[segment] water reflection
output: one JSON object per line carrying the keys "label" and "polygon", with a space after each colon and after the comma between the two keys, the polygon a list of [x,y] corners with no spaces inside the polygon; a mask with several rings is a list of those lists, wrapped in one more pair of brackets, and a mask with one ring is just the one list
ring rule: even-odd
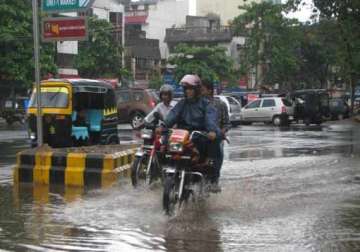
{"label": "water reflection", "polygon": [[339,202],[335,208],[336,209],[330,209],[323,215],[319,219],[314,228],[313,235],[315,242],[314,250],[322,251],[341,251],[354,252],[360,250],[360,200],[358,196],[352,199]]}
{"label": "water reflection", "polygon": [[169,220],[166,225],[165,238],[165,246],[168,251],[217,251],[222,252],[222,248],[221,235],[218,226],[209,215],[208,208],[209,208],[205,202],[198,202],[198,203],[189,205],[177,216]]}
{"label": "water reflection", "polygon": [[[173,218],[166,217],[161,209],[161,185],[156,186],[151,190],[145,189],[133,190],[127,182],[123,181],[110,189],[92,190],[81,190],[77,188],[67,188],[63,189],[45,185],[20,184],[13,187],[0,187],[1,194],[8,196],[1,199],[2,206],[6,205],[7,212],[2,214],[0,221],[0,247],[11,251],[24,250],[44,251],[48,250],[57,251],[191,251],[222,251],[220,232],[217,225],[212,219],[207,211],[206,203],[191,203],[183,209]],[[8,224],[5,220],[11,220]]]}
{"label": "water reflection", "polygon": [[[357,156],[360,152],[360,129],[355,125],[338,125],[316,126],[307,127],[298,125],[284,128],[268,127],[267,126],[243,127],[238,131],[229,132],[229,136],[231,143],[226,146],[225,159],[234,161],[249,160],[255,160],[288,157],[293,157],[307,155],[320,155],[337,154],[349,156]],[[241,143],[241,148],[238,147]]]}

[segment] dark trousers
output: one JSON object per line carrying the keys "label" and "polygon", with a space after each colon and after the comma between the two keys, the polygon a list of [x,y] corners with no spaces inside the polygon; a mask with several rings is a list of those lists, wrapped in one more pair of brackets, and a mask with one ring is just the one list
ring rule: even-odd
{"label": "dark trousers", "polygon": [[216,157],[214,161],[214,172],[212,177],[212,181],[210,182],[218,182],[218,181],[220,177],[220,173],[222,166],[224,158],[224,141],[221,141],[218,145],[216,149]]}

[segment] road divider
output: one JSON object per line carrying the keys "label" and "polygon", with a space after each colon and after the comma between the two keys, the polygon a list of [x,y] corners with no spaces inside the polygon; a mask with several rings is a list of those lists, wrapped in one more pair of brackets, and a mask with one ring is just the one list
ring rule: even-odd
{"label": "road divider", "polygon": [[[17,153],[17,161],[14,170],[14,183],[52,184],[69,186],[92,187],[105,187],[110,185],[116,181],[119,177],[129,177],[131,172],[130,168],[133,161],[137,145],[118,145],[113,148],[107,145],[106,147],[98,146],[98,151],[92,146],[90,150],[85,147],[66,149],[37,148],[27,150]],[[103,148],[107,148],[105,152]]]}

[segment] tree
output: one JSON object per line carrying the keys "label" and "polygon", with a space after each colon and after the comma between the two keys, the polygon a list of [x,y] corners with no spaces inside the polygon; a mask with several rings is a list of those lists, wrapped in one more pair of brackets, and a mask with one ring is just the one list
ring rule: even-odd
{"label": "tree", "polygon": [[[356,83],[360,77],[360,2],[357,0],[329,0],[325,1],[321,0],[313,0],[315,8],[313,9],[314,17],[319,17],[319,21],[317,25],[324,23],[330,23],[332,26],[329,31],[332,35],[333,44],[331,42],[331,48],[335,53],[335,61],[332,66],[340,69],[340,74],[349,84],[351,91],[352,108],[353,110],[354,92]],[[301,0],[289,0],[287,6],[288,10],[292,10],[296,9],[303,4]],[[328,47],[328,43],[322,45]]]}
{"label": "tree", "polygon": [[217,81],[228,80],[233,81],[236,77],[234,67],[234,62],[230,57],[226,55],[224,48],[220,47],[193,47],[182,44],[175,48],[174,56],[170,57],[169,62],[174,65],[176,65],[175,78],[178,82],[185,74],[196,74],[200,76],[202,80]]}
{"label": "tree", "polygon": [[267,2],[263,2],[258,4],[256,3],[242,7],[245,11],[245,13],[235,18],[232,25],[236,35],[244,35],[247,37],[244,51],[244,56],[241,63],[243,71],[251,72],[252,68],[256,70],[256,84],[260,85],[262,84],[273,85],[278,82],[285,88],[295,88],[299,71],[302,63],[301,58],[299,55],[301,44],[301,35],[300,30],[301,24],[293,19],[285,18],[282,13],[283,9],[283,5],[277,5]]}
{"label": "tree", "polygon": [[350,0],[346,1],[342,0],[327,0],[329,1],[314,0],[315,7],[319,10],[321,19],[334,20],[336,24],[336,30],[340,38],[337,49],[337,61],[341,68],[343,74],[349,82],[351,89],[351,108],[353,111],[354,94],[356,83],[360,77],[360,6],[360,2],[357,0]]}
{"label": "tree", "polygon": [[301,56],[303,60],[303,63],[300,70],[302,74],[303,72],[301,81],[308,84],[305,88],[327,88],[328,84],[332,82],[334,77],[333,69],[336,64],[336,46],[338,42],[338,37],[334,33],[335,23],[331,21],[323,20],[322,21],[309,25],[303,26],[303,34],[304,34],[301,47]]}
{"label": "tree", "polygon": [[[0,82],[6,85],[4,86],[2,91],[6,92],[5,89],[15,89],[22,90],[30,87],[34,80],[33,40],[32,29],[32,10],[31,1],[17,0],[2,0],[0,6]],[[41,71],[41,75],[44,76],[48,73],[56,73],[56,66],[54,63],[54,44],[41,44],[40,57]]]}
{"label": "tree", "polygon": [[86,41],[79,42],[79,51],[75,61],[75,67],[78,69],[80,76],[89,78],[110,77],[121,77],[122,69],[121,59],[122,48],[120,43],[115,40],[113,35],[114,29],[113,25],[106,20],[98,19],[95,17],[90,17],[88,21],[89,27],[89,39]]}

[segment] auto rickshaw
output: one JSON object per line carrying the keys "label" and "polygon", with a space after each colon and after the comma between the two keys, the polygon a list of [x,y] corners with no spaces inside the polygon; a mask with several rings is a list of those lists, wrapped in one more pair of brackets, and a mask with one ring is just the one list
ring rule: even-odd
{"label": "auto rickshaw", "polygon": [[302,120],[304,124],[308,125],[311,124],[316,124],[320,125],[325,119],[329,117],[330,113],[329,104],[329,95],[327,91],[322,89],[309,89],[305,90],[297,90],[290,94],[290,99],[294,102],[295,106],[294,115],[294,120],[298,121]]}
{"label": "auto rickshaw", "polygon": [[[118,121],[117,110],[115,95],[113,86],[103,81],[84,79],[49,79],[41,82],[41,99],[43,131],[43,142],[52,147],[67,147],[102,144],[114,144],[119,143],[117,125]],[[28,111],[29,135],[32,147],[37,146],[37,101],[36,88],[34,88],[30,99]]]}

